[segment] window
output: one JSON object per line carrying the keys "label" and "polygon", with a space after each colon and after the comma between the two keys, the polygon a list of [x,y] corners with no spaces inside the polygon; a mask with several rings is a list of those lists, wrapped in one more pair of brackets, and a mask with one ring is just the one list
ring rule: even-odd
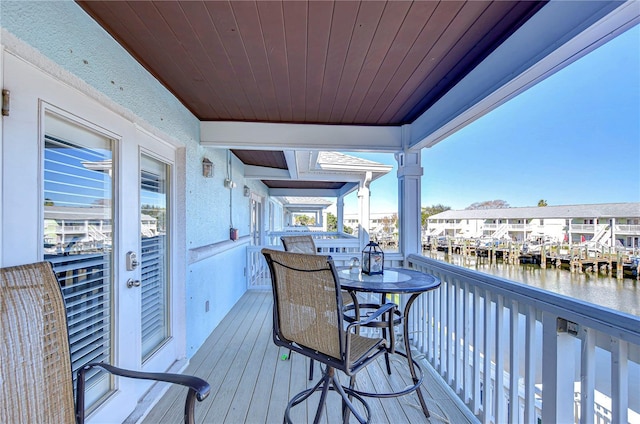
{"label": "window", "polygon": [[141,159],[142,166],[140,184],[141,254],[141,282],[142,294],[141,321],[142,359],[148,358],[162,343],[168,336],[168,323],[167,298],[168,294],[167,279],[168,227],[168,216],[167,212],[168,196],[167,184],[168,166],[161,162],[143,155]]}
{"label": "window", "polygon": [[[111,355],[112,237],[112,140],[65,121],[48,113],[45,119],[44,164],[44,259],[51,262],[60,282],[67,309],[72,366],[73,372],[88,362],[110,362]],[[87,394],[88,405],[92,403],[109,389],[109,380],[97,370],[88,375],[87,387],[92,388]]]}

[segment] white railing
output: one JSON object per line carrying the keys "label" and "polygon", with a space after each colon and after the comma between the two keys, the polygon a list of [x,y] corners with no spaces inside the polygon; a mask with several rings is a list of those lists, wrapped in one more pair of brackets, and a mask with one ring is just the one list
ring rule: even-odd
{"label": "white railing", "polygon": [[446,225],[441,223],[437,224],[433,224],[429,223],[426,231],[424,235],[425,236],[438,236],[444,232],[446,228]]}
{"label": "white railing", "polygon": [[[637,376],[640,371],[640,318],[486,274],[412,254],[406,261],[411,268],[436,275],[443,282],[439,289],[422,295],[414,304],[408,318],[412,334],[412,343],[448,384],[455,395],[484,423],[535,423],[540,419],[545,423],[637,423],[640,418],[640,388]],[[497,381],[501,382],[499,390],[495,390]]]}
{"label": "white railing", "polygon": [[509,229],[508,224],[502,224],[493,232],[492,237],[494,238],[499,239],[501,238],[507,234]]}
{"label": "white railing", "polygon": [[611,241],[609,236],[609,238],[606,237],[610,235],[609,233],[610,227],[609,225],[601,225],[597,230],[591,240],[593,242],[605,245],[611,245]]}
{"label": "white railing", "polygon": [[[263,247],[267,247],[272,249],[283,250],[279,237],[272,238],[278,242],[274,245],[258,246],[247,246],[247,288],[260,290],[271,289],[270,277],[268,267],[261,252]],[[318,254],[329,255],[337,267],[345,266],[349,265],[351,258],[356,257],[360,259],[361,255],[358,238],[314,238],[314,242],[319,251]],[[402,267],[404,262],[402,254],[390,252],[385,254],[385,267]]]}
{"label": "white railing", "polygon": [[[483,423],[536,423],[540,418],[543,422],[582,423],[640,423],[640,364],[640,317],[624,314],[574,299],[418,255],[411,255],[404,263],[413,268],[436,275],[443,283],[438,290],[425,294],[416,300],[408,317],[414,345],[452,389],[452,396],[457,396]],[[262,246],[247,246],[247,284],[249,289],[270,289],[269,271],[261,252]],[[385,255],[385,267],[401,266],[403,262],[401,255]],[[347,266],[350,254],[332,255],[337,266]],[[496,391],[496,376],[502,383],[502,390]],[[517,372],[513,373],[511,364],[518,364]],[[282,246],[267,246],[278,249]]]}
{"label": "white railing", "polygon": [[633,234],[640,234],[640,225],[634,225],[618,224],[620,225],[615,225],[615,229],[616,233]]}
{"label": "white railing", "polygon": [[344,251],[340,253],[358,252],[360,248],[358,238],[345,233],[333,232],[311,231],[299,230],[297,231],[273,231],[268,233],[266,237],[267,245],[274,246],[281,245],[280,237],[285,236],[295,236],[308,235],[312,236],[317,247],[323,249],[322,251],[338,252],[339,249]]}
{"label": "white railing", "polygon": [[591,233],[595,231],[595,224],[572,224],[571,227],[571,231],[574,232],[589,232]]}
{"label": "white railing", "polygon": [[529,224],[508,224],[508,230],[519,231],[531,231],[533,230],[533,226]]}

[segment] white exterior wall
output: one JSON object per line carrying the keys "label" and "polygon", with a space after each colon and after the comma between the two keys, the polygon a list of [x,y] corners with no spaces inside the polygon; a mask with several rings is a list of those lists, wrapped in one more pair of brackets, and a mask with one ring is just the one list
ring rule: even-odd
{"label": "white exterior wall", "polygon": [[[17,2],[3,0],[1,15],[3,60],[9,52],[32,64],[41,71],[43,79],[52,78],[133,124],[178,147],[176,185],[176,260],[174,264],[178,277],[172,284],[182,286],[185,293],[182,308],[185,312],[182,331],[186,334],[186,356],[190,357],[246,289],[243,272],[245,264],[245,245],[239,243],[213,255],[194,255],[193,251],[228,241],[231,219],[242,237],[249,234],[249,198],[242,196],[242,186],[247,185],[254,191],[266,195],[266,188],[259,182],[244,182],[242,163],[232,156],[231,170],[238,187],[234,191],[230,207],[229,191],[222,185],[226,174],[227,150],[206,149],[200,145],[200,122],[182,104],[143,68],[74,2]],[[38,241],[36,236],[26,238],[15,236],[8,229],[17,223],[4,220],[0,232],[4,235],[0,242],[0,265],[9,265],[8,247]],[[40,189],[37,180],[26,180],[3,166],[0,175],[4,198],[5,188],[13,186],[21,179],[20,188],[38,197]],[[37,148],[30,148],[24,140],[12,140],[2,137],[0,152],[4,152],[20,143],[26,159],[37,160]],[[29,232],[42,227],[37,209],[41,206],[34,200],[33,213],[25,214],[19,225]],[[11,263],[35,261],[39,245],[17,251],[13,249]],[[214,164],[214,178],[202,178],[201,161],[206,155]],[[1,219],[12,206],[3,201],[0,213]],[[19,106],[18,93],[12,93],[14,106]],[[7,77],[3,71],[3,88],[10,89],[4,82]],[[49,98],[49,102],[56,104],[61,99]],[[205,301],[210,303],[209,311],[205,312]],[[216,274],[215,285],[211,276]],[[225,272],[211,273],[217,269]]]}
{"label": "white exterior wall", "polygon": [[[427,233],[435,232],[452,237],[471,238],[476,238],[481,236],[490,237],[497,231],[501,234],[500,238],[505,236],[519,242],[540,238],[555,242],[562,242],[568,235],[571,242],[580,242],[583,236],[587,242],[602,231],[607,231],[606,243],[609,243],[611,228],[610,219],[580,218],[512,218],[508,219],[500,218],[477,218],[445,219],[433,217],[428,220]],[[634,247],[638,245],[636,241],[640,233],[640,225],[635,224],[640,219],[634,218],[611,218],[615,237],[618,243],[626,247]]]}

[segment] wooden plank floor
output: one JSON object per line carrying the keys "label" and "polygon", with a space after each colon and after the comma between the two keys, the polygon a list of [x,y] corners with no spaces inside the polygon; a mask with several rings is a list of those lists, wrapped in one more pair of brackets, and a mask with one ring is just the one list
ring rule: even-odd
{"label": "wooden plank floor", "polygon": [[[292,354],[290,360],[282,360],[288,351],[274,345],[271,337],[272,315],[272,300],[270,292],[249,291],[239,301],[193,357],[185,373],[199,376],[210,383],[212,390],[208,398],[196,404],[196,423],[282,423],[284,411],[288,401],[292,396],[316,383],[321,373],[317,362],[314,374],[314,383],[308,380],[309,359],[297,354]],[[426,401],[432,416],[429,420],[422,414],[416,393],[396,398],[378,399],[368,398],[372,423],[471,423],[440,384],[427,372],[423,384]],[[392,355],[392,375],[387,374],[383,357],[376,363],[371,364],[357,375],[357,389],[378,392],[407,387],[410,381],[410,375],[404,358],[397,355]],[[170,423],[181,423],[186,389],[172,386],[142,422],[149,424]],[[319,399],[319,394],[314,394],[310,399],[292,409],[292,422],[312,422]],[[330,391],[321,423],[335,423],[341,421],[339,395]],[[351,422],[357,422],[351,414]]]}

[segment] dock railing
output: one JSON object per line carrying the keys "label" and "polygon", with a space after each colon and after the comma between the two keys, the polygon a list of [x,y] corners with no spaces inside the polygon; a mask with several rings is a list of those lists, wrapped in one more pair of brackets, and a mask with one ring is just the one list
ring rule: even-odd
{"label": "dock railing", "polygon": [[438,290],[424,294],[416,300],[408,318],[412,336],[412,343],[450,387],[453,395],[484,423],[578,423],[640,423],[640,317],[615,311],[575,299],[417,255],[409,255],[406,266],[438,276],[443,283]]}

